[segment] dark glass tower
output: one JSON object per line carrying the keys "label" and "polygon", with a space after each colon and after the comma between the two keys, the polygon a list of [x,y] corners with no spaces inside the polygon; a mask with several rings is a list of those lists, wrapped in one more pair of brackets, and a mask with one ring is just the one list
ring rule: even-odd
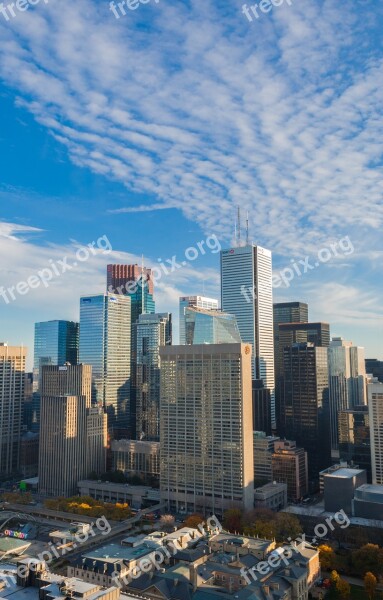
{"label": "dark glass tower", "polygon": [[284,347],[284,361],[283,374],[281,378],[281,408],[279,416],[279,428],[278,432],[281,437],[296,441],[298,446],[302,446],[308,452],[308,462],[309,478],[312,483],[312,491],[319,480],[319,472],[330,465],[330,441],[328,419],[328,362],[327,347],[315,347],[313,343],[296,343],[289,347]]}
{"label": "dark glass tower", "polygon": [[32,431],[39,431],[40,409],[40,396],[39,391],[41,366],[48,365],[61,366],[67,363],[74,365],[78,364],[79,334],[79,326],[76,322],[60,320],[54,320],[45,322],[39,322],[35,324],[34,355],[33,380],[33,384]]}

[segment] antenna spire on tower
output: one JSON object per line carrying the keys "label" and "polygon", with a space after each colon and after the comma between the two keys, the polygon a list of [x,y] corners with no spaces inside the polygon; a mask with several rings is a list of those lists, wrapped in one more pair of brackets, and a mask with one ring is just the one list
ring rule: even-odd
{"label": "antenna spire on tower", "polygon": [[246,245],[249,245],[249,214],[247,210],[246,227]]}
{"label": "antenna spire on tower", "polygon": [[241,246],[241,233],[240,216],[240,208],[238,205],[237,209],[238,215],[238,246]]}

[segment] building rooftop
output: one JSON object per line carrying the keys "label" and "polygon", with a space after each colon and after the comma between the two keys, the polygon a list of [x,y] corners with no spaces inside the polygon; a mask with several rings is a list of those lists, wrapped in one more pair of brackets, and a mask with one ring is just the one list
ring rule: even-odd
{"label": "building rooftop", "polygon": [[341,468],[331,473],[326,474],[325,477],[340,478],[346,478],[351,479],[356,476],[361,474],[365,471],[363,469]]}

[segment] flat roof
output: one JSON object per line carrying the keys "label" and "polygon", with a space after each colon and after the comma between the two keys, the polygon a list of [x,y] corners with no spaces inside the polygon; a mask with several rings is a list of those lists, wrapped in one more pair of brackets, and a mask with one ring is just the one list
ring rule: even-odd
{"label": "flat roof", "polygon": [[371,484],[363,484],[357,488],[356,491],[360,491],[381,495],[383,494],[383,485]]}
{"label": "flat roof", "polygon": [[118,544],[109,544],[100,548],[98,548],[83,554],[84,557],[92,559],[92,558],[104,560],[135,560],[143,556],[152,552],[156,549],[156,544],[151,545],[150,543],[143,543],[135,547],[122,546]]}
{"label": "flat roof", "polygon": [[20,550],[25,547],[29,547],[31,543],[25,540],[19,540],[14,538],[8,537],[3,537],[1,538],[0,539],[0,553],[3,553],[8,552],[12,550]]}
{"label": "flat roof", "polygon": [[325,474],[325,477],[348,478],[352,478],[364,472],[364,470],[362,469],[341,468],[331,473]]}

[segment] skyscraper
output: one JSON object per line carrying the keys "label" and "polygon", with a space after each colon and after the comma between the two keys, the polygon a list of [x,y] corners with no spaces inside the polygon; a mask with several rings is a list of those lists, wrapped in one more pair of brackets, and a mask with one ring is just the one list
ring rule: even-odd
{"label": "skyscraper", "polygon": [[365,367],[364,348],[352,346],[352,342],[348,342],[340,338],[333,338],[328,349],[329,379],[329,403],[331,435],[331,450],[332,458],[339,459],[338,436],[338,413],[342,411],[366,404],[366,378]]}
{"label": "skyscraper", "polygon": [[170,511],[222,515],[225,510],[232,507],[251,509],[254,501],[253,444],[251,388],[251,347],[247,344],[208,344],[184,346],[165,346],[160,349],[161,365],[161,434],[160,445],[161,475],[161,499]]}
{"label": "skyscraper", "polygon": [[34,352],[33,383],[34,393],[32,412],[32,427],[34,431],[39,431],[39,412],[40,394],[39,392],[40,380],[39,376],[42,365],[65,365],[66,363],[77,364],[78,360],[79,334],[79,328],[78,323],[70,321],[60,320],[53,320],[45,322],[36,322],[35,327]]}
{"label": "skyscraper", "polygon": [[131,332],[131,299],[127,296],[108,293],[95,296],[82,297],[80,301],[80,362],[92,366],[92,397],[93,403],[104,406],[108,414],[108,427],[128,431],[130,423],[130,379],[131,359],[130,354]]}
{"label": "skyscraper", "polygon": [[378,379],[378,381],[383,382],[383,361],[380,361],[376,359],[367,359],[365,360],[366,368],[366,374],[370,374]]}
{"label": "skyscraper", "polygon": [[383,383],[379,382],[376,378],[367,386],[368,396],[369,415],[370,427],[371,456],[372,460],[372,483],[374,484],[383,485]]}
{"label": "skyscraper", "polygon": [[232,343],[241,343],[241,340],[235,316],[217,310],[186,307],[185,310],[185,340],[187,345],[194,344],[209,344]]}
{"label": "skyscraper", "polygon": [[190,308],[194,307],[196,308],[218,310],[218,300],[201,296],[189,296],[185,297],[180,297],[179,302],[179,335],[180,345],[186,345],[185,320],[185,312],[186,308]]}
{"label": "skyscraper", "polygon": [[39,493],[51,496],[69,496],[77,492],[77,482],[89,476],[92,472],[103,473],[106,468],[107,416],[101,407],[91,406],[92,366],[80,364],[75,366],[43,366],[41,376],[41,419],[39,465]]}
{"label": "skyscraper", "polygon": [[281,409],[279,413],[279,435],[294,441],[308,452],[308,458],[309,479],[314,482],[319,481],[319,471],[329,466],[330,462],[330,434],[328,428],[328,363],[327,348],[321,347],[315,347],[313,343],[297,343],[284,348],[284,359],[283,374],[281,378]]}
{"label": "skyscraper", "polygon": [[362,469],[365,469],[367,473],[367,482],[372,483],[371,447],[370,436],[369,413],[367,404],[360,406],[356,406],[351,409],[341,410],[338,415],[339,441],[339,457],[340,461],[355,465]]}
{"label": "skyscraper", "polygon": [[25,373],[26,349],[23,347],[17,347],[9,346],[2,342],[0,345],[0,475],[10,475],[16,473],[19,467],[20,453],[20,444],[22,419]]}
{"label": "skyscraper", "polygon": [[259,246],[252,244],[221,251],[221,300],[222,310],[236,316],[239,330],[242,341],[251,344],[253,349],[252,379],[261,379],[265,387],[270,390],[272,424],[275,425],[275,386],[274,363],[273,332],[272,272],[272,256],[270,251]]}
{"label": "skyscraper", "polygon": [[283,323],[308,323],[308,304],[300,302],[286,302],[282,303],[273,303],[273,316],[274,338],[275,373],[276,381],[278,380],[279,370],[279,325]]}
{"label": "skyscraper", "polygon": [[135,264],[126,265],[116,264],[111,264],[107,266],[107,292],[129,296],[131,303],[131,326],[130,349],[131,362],[130,373],[130,403],[129,436],[136,439],[137,434],[136,430],[137,420],[137,394],[136,373],[137,357],[136,353],[137,347],[137,343],[136,334],[137,330],[134,326],[137,322],[141,314],[155,314],[154,285],[152,270],[149,268]]}
{"label": "skyscraper", "polygon": [[134,326],[136,330],[137,347],[136,351],[137,361],[136,381],[137,399],[136,403],[137,419],[137,434],[139,438],[151,441],[159,441],[160,405],[160,357],[159,353],[162,346],[170,345],[172,341],[172,316],[168,313],[160,313],[158,314],[143,314],[139,316],[138,321]]}

